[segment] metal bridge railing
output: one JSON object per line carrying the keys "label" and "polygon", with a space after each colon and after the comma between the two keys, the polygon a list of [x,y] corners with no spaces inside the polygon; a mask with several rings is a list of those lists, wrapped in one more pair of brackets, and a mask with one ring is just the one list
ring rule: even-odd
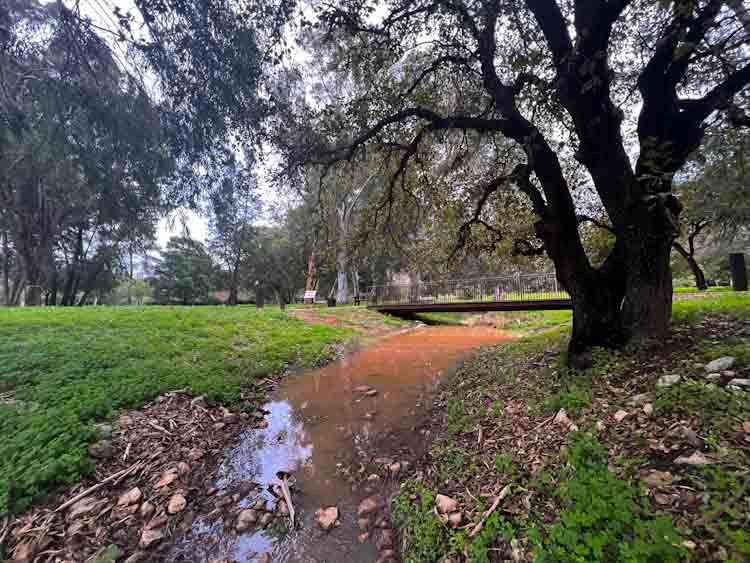
{"label": "metal bridge railing", "polygon": [[373,286],[368,290],[368,305],[411,304],[430,304],[472,302],[525,302],[569,299],[569,295],[559,286],[555,273],[544,273],[462,280],[449,280],[426,282],[421,282],[414,284],[393,284]]}

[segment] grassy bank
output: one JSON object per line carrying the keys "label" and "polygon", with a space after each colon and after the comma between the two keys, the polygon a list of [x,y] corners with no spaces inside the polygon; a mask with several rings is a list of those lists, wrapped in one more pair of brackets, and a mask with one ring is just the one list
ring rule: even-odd
{"label": "grassy bank", "polygon": [[[481,351],[446,383],[434,411],[431,447],[393,504],[394,519],[405,542],[404,562],[452,561],[636,562],[750,560],[750,493],[750,392],[725,388],[727,377],[750,378],[750,296],[718,293],[707,299],[676,301],[674,330],[665,343],[635,346],[621,352],[596,351],[596,366],[582,374],[566,370],[563,357],[570,326],[562,325],[510,344]],[[732,371],[716,383],[706,378],[704,363],[727,354],[736,358]],[[458,503],[450,519],[437,513],[437,494],[446,495]],[[668,387],[657,387],[660,376],[680,374],[680,382]],[[537,328],[548,328],[555,318],[541,314]]]}
{"label": "grassy bank", "polygon": [[231,403],[239,399],[241,388],[253,393],[254,382],[289,365],[312,366],[323,362],[331,353],[331,345],[353,334],[344,328],[306,323],[270,308],[259,312],[253,307],[197,307],[97,308],[52,308],[0,310],[0,515],[10,508],[19,509],[57,485],[74,482],[93,467],[86,446],[99,437],[93,423],[110,418],[118,409],[137,407],[168,390],[186,387],[210,400]]}

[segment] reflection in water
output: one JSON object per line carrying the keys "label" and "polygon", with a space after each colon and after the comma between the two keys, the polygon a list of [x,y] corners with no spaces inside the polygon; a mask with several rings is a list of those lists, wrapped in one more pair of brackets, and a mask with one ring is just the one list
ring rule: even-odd
{"label": "reflection in water", "polygon": [[[252,561],[254,555],[273,551],[274,561],[374,561],[378,554],[372,543],[359,544],[356,509],[363,494],[353,490],[349,481],[341,474],[342,468],[363,467],[376,456],[397,456],[405,450],[419,455],[422,441],[415,429],[423,420],[429,398],[443,373],[454,366],[472,348],[507,340],[505,333],[486,327],[428,327],[390,337],[374,344],[368,350],[349,356],[320,369],[289,378],[277,394],[277,400],[266,404],[268,428],[245,431],[238,446],[230,450],[218,473],[216,485],[220,490],[247,480],[261,484],[278,483],[277,472],[281,470],[294,474],[297,483],[293,495],[301,526],[276,543],[268,531],[258,530],[239,535],[232,530],[224,531],[223,524],[197,519],[190,536],[177,546],[173,554],[177,560],[203,561],[213,559]],[[328,534],[314,526],[314,511],[320,507],[338,505],[342,525]],[[363,385],[376,391],[366,395]]]}

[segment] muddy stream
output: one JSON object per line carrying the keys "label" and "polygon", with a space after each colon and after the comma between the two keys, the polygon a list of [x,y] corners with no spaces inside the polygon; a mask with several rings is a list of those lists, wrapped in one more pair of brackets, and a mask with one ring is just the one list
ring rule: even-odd
{"label": "muddy stream", "polygon": [[[267,484],[279,485],[279,471],[290,474],[291,491],[297,522],[294,530],[285,529],[288,518],[277,517],[269,527],[256,526],[241,534],[220,519],[196,518],[189,534],[175,546],[168,560],[175,562],[190,561],[336,562],[340,561],[373,562],[379,558],[377,524],[387,528],[387,514],[373,515],[370,538],[361,542],[357,510],[363,498],[373,496],[382,507],[398,485],[390,478],[421,453],[427,439],[420,431],[440,377],[457,366],[472,349],[508,340],[508,334],[488,327],[435,326],[394,334],[371,343],[367,349],[350,354],[322,368],[288,377],[264,407],[268,427],[244,431],[238,444],[229,450],[219,469],[215,485],[220,492],[251,482],[262,486],[238,502],[242,508],[251,508],[264,498],[270,508],[277,502]],[[320,529],[315,514],[320,507],[337,506],[339,525],[327,532]]]}

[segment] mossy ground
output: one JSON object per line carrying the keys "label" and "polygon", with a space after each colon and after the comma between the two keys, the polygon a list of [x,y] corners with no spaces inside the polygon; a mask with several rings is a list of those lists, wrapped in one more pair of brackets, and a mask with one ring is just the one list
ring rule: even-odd
{"label": "mossy ground", "polygon": [[[644,343],[619,352],[596,351],[594,368],[579,374],[565,368],[564,353],[570,328],[565,323],[510,344],[481,350],[446,382],[434,410],[431,447],[394,502],[394,516],[405,545],[404,561],[629,561],[750,561],[750,393],[730,390],[707,382],[702,365],[722,355],[736,356],[735,377],[750,377],[750,295],[718,292],[699,299],[675,300],[673,330],[666,342]],[[435,513],[434,498],[439,492],[457,499],[464,521],[453,529]],[[665,374],[681,374],[682,382],[672,387],[656,388],[656,379]],[[633,396],[650,392],[650,407],[629,404]],[[508,484],[511,491],[488,518],[487,511]],[[557,314],[540,316],[538,325],[529,329],[549,328]],[[554,419],[563,408],[570,422]]]}
{"label": "mossy ground", "polygon": [[137,407],[169,390],[188,388],[196,395],[205,395],[208,400],[228,404],[238,401],[241,395],[263,394],[257,382],[289,365],[308,367],[321,364],[333,354],[332,345],[354,334],[347,328],[306,323],[272,308],[240,307],[40,308],[0,309],[0,490],[0,513],[22,508],[59,485],[73,483],[94,466],[87,452],[87,445],[98,438],[94,422],[110,419],[117,410]]}

